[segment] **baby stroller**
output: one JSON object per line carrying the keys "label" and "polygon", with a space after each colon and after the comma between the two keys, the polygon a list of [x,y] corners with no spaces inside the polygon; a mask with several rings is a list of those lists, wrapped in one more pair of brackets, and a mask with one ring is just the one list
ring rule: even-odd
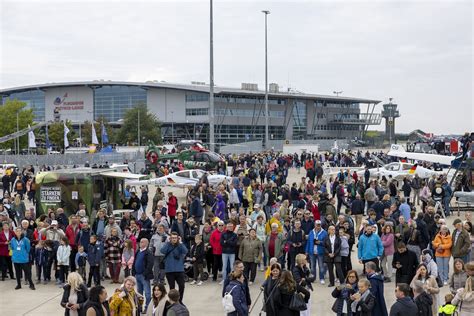
{"label": "baby stroller", "polygon": [[[184,263],[184,278],[185,282],[189,282],[188,281],[193,279],[194,277],[193,267],[192,258],[190,257],[186,257]],[[206,281],[209,277],[209,273],[205,271],[203,271],[201,278],[202,281]]]}

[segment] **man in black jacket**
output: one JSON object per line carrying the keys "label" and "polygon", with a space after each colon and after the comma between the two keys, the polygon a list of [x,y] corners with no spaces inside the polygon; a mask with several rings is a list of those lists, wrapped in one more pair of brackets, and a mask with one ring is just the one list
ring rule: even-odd
{"label": "man in black jacket", "polygon": [[415,253],[407,249],[407,248],[404,242],[400,242],[397,246],[397,251],[394,255],[392,263],[393,268],[397,269],[396,274],[396,284],[405,283],[409,284],[415,275],[417,267],[419,263],[418,259]]}
{"label": "man in black jacket", "polygon": [[229,222],[226,227],[226,231],[221,234],[220,243],[222,247],[222,269],[223,281],[227,280],[228,277],[227,272],[227,267],[231,268],[234,264],[235,258],[235,254],[237,245],[238,237],[236,233],[234,233],[234,223]]}
{"label": "man in black jacket", "polygon": [[[244,276],[244,281],[242,286],[243,286],[245,293],[246,297],[246,301],[250,311],[251,302],[251,298],[249,289],[248,284],[248,280],[243,273],[244,269],[244,265],[242,261],[238,260],[235,260],[233,267],[233,271],[239,272],[240,271]],[[223,284],[222,293],[222,297],[224,297],[226,288],[230,282],[230,281],[229,277],[226,277],[224,282]]]}
{"label": "man in black jacket", "polygon": [[409,285],[404,283],[399,283],[396,288],[395,293],[397,300],[391,307],[389,316],[418,316],[418,311],[417,307],[415,303],[410,296],[410,289]]}
{"label": "man in black jacket", "polygon": [[148,247],[149,241],[145,237],[140,240],[139,248],[135,255],[135,260],[132,269],[132,275],[134,275],[137,281],[137,290],[142,296],[144,292],[145,294],[146,302],[144,308],[145,312],[151,300],[151,289],[150,280],[153,279],[153,270],[154,258],[151,252]]}
{"label": "man in black jacket", "polygon": [[424,290],[422,281],[416,280],[415,279],[413,288],[415,305],[416,304],[418,309],[418,313],[417,316],[431,316],[432,314],[432,308],[433,300],[431,296]]}

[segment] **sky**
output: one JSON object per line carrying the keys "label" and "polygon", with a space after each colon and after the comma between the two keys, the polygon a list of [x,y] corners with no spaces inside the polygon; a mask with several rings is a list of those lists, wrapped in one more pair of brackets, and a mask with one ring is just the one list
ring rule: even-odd
{"label": "sky", "polygon": [[[398,106],[401,116],[396,123],[397,132],[408,132],[417,129],[438,134],[458,134],[474,130],[473,91],[473,5],[471,1],[416,1],[353,1],[236,1],[214,0],[214,77],[216,86],[239,87],[242,82],[258,83],[260,89],[264,89],[264,15],[260,10],[269,10],[268,21],[268,64],[269,82],[277,82],[284,91],[288,88],[307,93],[331,94],[335,91],[343,91],[342,96],[348,96],[381,100],[378,110],[390,97]],[[161,80],[174,83],[209,82],[209,1],[142,1],[88,0],[78,1],[0,0],[0,88],[55,82],[104,79],[130,81]],[[375,128],[383,130],[383,124]]]}

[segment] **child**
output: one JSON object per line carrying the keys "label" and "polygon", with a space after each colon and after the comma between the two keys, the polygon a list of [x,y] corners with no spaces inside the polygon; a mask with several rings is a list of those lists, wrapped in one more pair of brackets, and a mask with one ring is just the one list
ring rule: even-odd
{"label": "child", "polygon": [[192,258],[194,276],[194,280],[189,284],[193,285],[195,284],[199,286],[202,285],[203,268],[204,260],[204,245],[202,241],[202,235],[197,234],[194,239],[195,241],[191,248],[190,255]]}
{"label": "child", "polygon": [[78,252],[75,257],[75,264],[78,270],[78,272],[85,281],[86,277],[86,267],[87,257],[87,253],[84,252],[84,248],[82,245],[78,247]]}
{"label": "child", "polygon": [[100,262],[103,254],[103,250],[100,243],[98,241],[96,235],[90,235],[90,241],[88,249],[88,257],[87,259],[89,263],[90,269],[88,278],[87,287],[91,287],[92,278],[94,278],[94,282],[96,286],[99,286],[101,281],[100,276]]}
{"label": "child", "polygon": [[346,234],[346,231],[344,227],[340,227],[339,231],[339,235],[341,240],[341,246],[340,250],[341,260],[341,266],[344,277],[350,269],[349,265],[350,261],[350,248],[348,238],[349,240],[349,236],[350,235]]}
{"label": "child", "polygon": [[442,316],[453,315],[456,309],[456,306],[451,304],[452,301],[454,297],[453,294],[449,293],[445,295],[445,305],[439,307],[438,313],[439,311],[439,316]]}
{"label": "child", "polygon": [[265,280],[270,276],[271,272],[271,266],[274,264],[278,263],[278,259],[276,257],[272,257],[270,260],[269,264],[265,272]]}
{"label": "child", "polygon": [[45,248],[45,241],[41,239],[35,248],[35,259],[34,257],[35,262],[37,277],[37,284],[41,284],[41,276],[43,275],[44,282],[46,283],[46,268],[48,261],[48,254],[46,249]]}
{"label": "child", "polygon": [[131,239],[125,241],[123,250],[121,263],[123,268],[124,268],[125,277],[126,277],[130,276],[134,261],[134,256],[133,243]]}
{"label": "child", "polygon": [[59,286],[61,289],[64,285],[66,281],[69,268],[69,260],[71,252],[71,248],[69,245],[69,239],[66,237],[62,237],[60,241],[60,244],[57,251],[57,258],[59,274],[59,279],[60,283]]}
{"label": "child", "polygon": [[51,279],[51,272],[54,260],[54,242],[51,240],[45,240],[44,243],[44,247],[46,254],[46,258],[44,274],[44,284],[50,283]]}

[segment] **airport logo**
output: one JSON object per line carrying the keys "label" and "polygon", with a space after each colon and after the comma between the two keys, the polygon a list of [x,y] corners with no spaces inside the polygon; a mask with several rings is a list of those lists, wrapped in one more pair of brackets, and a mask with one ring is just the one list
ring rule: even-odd
{"label": "airport logo", "polygon": [[58,110],[63,110],[61,111],[68,110],[83,110],[84,108],[84,101],[67,101],[68,95],[67,91],[63,96],[62,98],[58,96],[55,98],[53,102],[56,107],[57,105]]}

